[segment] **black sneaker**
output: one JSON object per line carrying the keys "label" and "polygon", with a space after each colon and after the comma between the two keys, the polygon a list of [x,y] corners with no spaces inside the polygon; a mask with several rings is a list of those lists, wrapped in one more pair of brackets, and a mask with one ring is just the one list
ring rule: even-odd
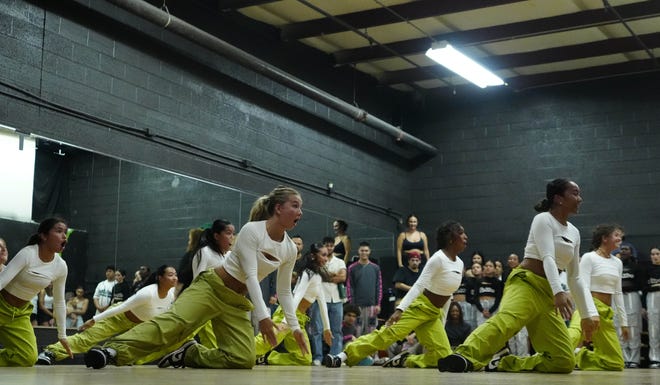
{"label": "black sneaker", "polygon": [[42,351],[38,356],[36,363],[36,365],[53,365],[55,361],[55,357],[53,353],[49,351]]}
{"label": "black sneaker", "polygon": [[502,358],[510,354],[510,352],[507,347],[498,352],[494,355],[489,363],[484,369],[489,372],[493,372],[498,371],[497,369],[499,365]]}
{"label": "black sneaker", "polygon": [[116,351],[113,349],[98,347],[96,347],[91,349],[85,354],[84,359],[86,367],[91,367],[94,369],[100,369],[106,366],[110,363],[114,363],[116,356]]}
{"label": "black sneaker", "polygon": [[322,364],[328,368],[332,368],[341,367],[342,363],[341,359],[337,356],[329,354],[326,354],[323,359]]}
{"label": "black sneaker", "polygon": [[185,343],[180,347],[174,351],[162,357],[158,363],[158,368],[165,368],[169,367],[180,368],[186,367],[185,366],[184,360],[186,351],[192,346],[198,343],[194,340],[190,340]]}
{"label": "black sneaker", "polygon": [[257,358],[255,362],[255,365],[268,365],[268,356],[270,355],[271,351],[269,351],[264,355]]}
{"label": "black sneaker", "polygon": [[383,367],[404,367],[405,365],[405,361],[408,355],[410,354],[409,351],[404,351],[389,359],[382,364]]}
{"label": "black sneaker", "polygon": [[473,370],[473,366],[471,362],[464,357],[458,354],[454,353],[446,357],[439,359],[437,364],[439,372],[453,372],[458,373],[465,372],[469,372]]}

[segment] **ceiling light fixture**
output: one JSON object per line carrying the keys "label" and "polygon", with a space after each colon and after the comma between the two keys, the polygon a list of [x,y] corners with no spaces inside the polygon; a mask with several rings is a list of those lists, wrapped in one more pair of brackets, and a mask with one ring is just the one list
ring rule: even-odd
{"label": "ceiling light fixture", "polygon": [[445,41],[434,43],[432,47],[426,52],[426,56],[462,77],[482,88],[490,86],[499,86],[507,84],[502,79],[453,47]]}

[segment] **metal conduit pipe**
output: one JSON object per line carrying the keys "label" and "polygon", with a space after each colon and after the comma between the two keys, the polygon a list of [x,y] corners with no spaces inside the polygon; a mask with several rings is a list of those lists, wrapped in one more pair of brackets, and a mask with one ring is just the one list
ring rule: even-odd
{"label": "metal conduit pipe", "polygon": [[393,137],[397,140],[408,144],[431,156],[435,156],[438,151],[435,147],[382,120],[375,117],[362,110],[277,68],[178,18],[141,0],[106,0],[109,2],[134,14],[215,52],[298,92],[314,100],[369,126],[379,130]]}

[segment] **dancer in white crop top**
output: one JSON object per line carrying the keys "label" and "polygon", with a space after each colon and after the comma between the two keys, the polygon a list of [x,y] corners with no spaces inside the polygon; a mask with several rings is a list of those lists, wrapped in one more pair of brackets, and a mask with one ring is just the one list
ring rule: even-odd
{"label": "dancer in white crop top", "polygon": [[[68,338],[72,353],[83,353],[97,344],[123,332],[168,310],[174,301],[174,291],[178,280],[176,271],[173,266],[162,265],[145,280],[143,287],[125,301],[111,307],[87,321],[79,328],[80,332]],[[52,365],[55,361],[59,361],[68,357],[61,343],[57,342],[48,346],[40,353],[37,361],[37,365]],[[152,360],[160,357],[156,355]]]}
{"label": "dancer in white crop top", "polygon": [[57,324],[58,338],[68,355],[72,356],[66,336],[65,284],[68,270],[66,263],[60,256],[66,244],[68,228],[66,222],[59,218],[49,218],[40,223],[36,234],[31,237],[27,244],[7,265],[0,275],[0,314],[8,314],[8,317],[0,316],[0,332],[4,346],[0,351],[0,366],[33,366],[37,359],[37,342],[30,319],[32,311],[31,299],[52,282],[53,286],[53,313]]}
{"label": "dancer in white crop top", "polygon": [[450,303],[450,298],[462,282],[463,262],[457,255],[466,249],[468,237],[460,223],[453,221],[447,221],[439,228],[436,237],[439,249],[429,260],[418,279],[402,300],[393,314],[388,320],[386,326],[362,336],[345,346],[344,351],[337,355],[326,354],[322,363],[327,367],[340,367],[344,361],[348,366],[356,366],[366,357],[372,355],[379,350],[386,350],[393,343],[404,339],[414,330],[418,340],[425,348],[425,353],[412,355],[405,351],[383,363],[384,367],[436,367],[438,359],[449,355],[452,351],[444,326],[444,322]]}
{"label": "dancer in white crop top", "polygon": [[[438,361],[439,371],[462,372],[477,370],[517,372],[528,371],[568,373],[575,368],[575,358],[565,322],[572,317],[573,305],[571,297],[560,284],[559,270],[566,270],[567,282],[580,314],[582,328],[588,341],[598,327],[599,319],[593,300],[579,276],[580,233],[567,219],[576,214],[582,201],[579,187],[575,182],[565,179],[556,179],[547,184],[545,198],[534,207],[538,213],[532,221],[523,261],[508,277],[498,312],[472,332],[465,342],[456,348],[455,353]],[[504,349],[508,340],[523,328],[527,328],[531,342],[537,354],[527,357],[520,357],[506,353]]]}
{"label": "dancer in white crop top", "polygon": [[[325,296],[322,284],[322,275],[327,274],[322,268],[326,265],[328,258],[328,249],[321,243],[311,244],[310,250],[297,265],[298,280],[295,287],[293,300],[301,330],[305,337],[305,342],[309,341],[305,328],[309,318],[306,314],[312,303],[316,302],[319,306],[323,327],[323,339],[331,347],[334,338],[331,332]],[[281,305],[275,311],[272,318],[274,322],[279,323],[277,337],[278,346],[282,344],[286,352],[276,351],[272,345],[261,335],[255,336],[256,354],[256,360],[257,364],[280,365],[297,365],[308,366],[312,364],[312,356],[310,352],[303,354],[299,348],[284,317]]]}
{"label": "dancer in white crop top", "polygon": [[621,371],[624,367],[624,361],[622,349],[618,339],[614,321],[616,319],[621,327],[621,334],[625,341],[629,337],[629,333],[627,317],[624,306],[622,287],[623,266],[620,259],[612,255],[613,251],[618,248],[622,241],[623,231],[619,225],[602,224],[597,226],[593,232],[592,241],[592,251],[584,254],[580,262],[580,274],[591,293],[600,318],[600,325],[597,331],[591,336],[591,347],[583,343],[580,315],[575,312],[569,327],[569,333],[574,347],[580,347],[576,354],[576,366],[582,370],[600,370]]}
{"label": "dancer in white crop top", "polygon": [[[236,239],[233,251],[226,259],[223,266],[202,272],[175,302],[170,310],[134,327],[130,330],[109,340],[102,348],[92,348],[84,358],[88,367],[100,368],[110,363],[118,365],[128,365],[136,362],[154,351],[177,342],[183,343],[180,348],[164,356],[159,362],[159,367],[238,368],[252,368],[255,363],[254,331],[248,313],[256,306],[260,332],[271,345],[276,345],[275,326],[263,301],[259,280],[277,269],[277,286],[279,300],[298,347],[302,353],[307,353],[308,347],[296,317],[290,285],[293,268],[298,250],[285,231],[292,229],[302,217],[302,199],[296,190],[286,187],[277,187],[268,195],[260,197],[253,206],[250,215],[251,222],[244,225]],[[214,332],[217,337],[218,349],[210,349],[193,341],[183,341],[208,321],[212,320]],[[245,298],[248,293],[253,302]]]}

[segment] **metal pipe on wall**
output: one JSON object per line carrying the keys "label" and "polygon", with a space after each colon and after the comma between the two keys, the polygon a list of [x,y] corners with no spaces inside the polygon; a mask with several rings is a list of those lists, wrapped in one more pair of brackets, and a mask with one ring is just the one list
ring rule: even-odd
{"label": "metal pipe on wall", "polygon": [[230,44],[142,0],[106,0],[113,4],[153,23],[161,26],[183,37],[232,60],[248,68],[296,91],[312,99],[371,127],[391,136],[396,140],[410,145],[431,156],[435,156],[438,152],[437,148],[370,114],[365,111],[350,104],[285,72]]}

